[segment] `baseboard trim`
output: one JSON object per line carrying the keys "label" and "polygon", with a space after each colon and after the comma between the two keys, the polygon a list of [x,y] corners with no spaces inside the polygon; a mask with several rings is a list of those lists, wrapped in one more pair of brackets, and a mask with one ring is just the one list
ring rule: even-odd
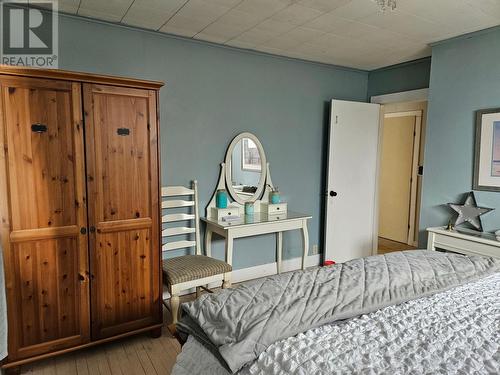
{"label": "baseboard trim", "polygon": [[[264,277],[276,274],[277,270],[277,262],[265,264],[241,269],[234,270],[232,273],[232,283],[238,283]],[[282,272],[288,272],[300,269],[302,262],[302,258],[300,257],[284,260],[281,265]],[[320,265],[321,255],[316,253],[315,255],[311,255],[306,258],[306,267],[312,267]],[[180,295],[184,295],[194,293],[196,289],[192,288],[193,289],[186,290],[180,293]],[[170,295],[165,287],[163,294],[163,299],[169,299]],[[217,283],[213,285],[209,285],[210,288],[221,287]]]}

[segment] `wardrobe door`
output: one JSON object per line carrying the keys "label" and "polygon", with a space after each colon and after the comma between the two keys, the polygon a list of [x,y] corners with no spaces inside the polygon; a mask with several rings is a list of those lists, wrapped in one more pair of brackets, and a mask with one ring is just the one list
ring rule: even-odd
{"label": "wardrobe door", "polygon": [[83,133],[81,113],[81,85],[62,81],[0,76],[1,103],[0,108],[0,204],[1,236],[4,249],[9,323],[9,361],[69,347],[89,341],[89,318],[88,245],[85,230],[87,223],[85,196]]}
{"label": "wardrobe door", "polygon": [[91,226],[90,243],[92,338],[99,339],[161,323],[159,224],[156,95],[156,91],[92,84],[84,84],[84,101],[87,148],[87,174],[89,201],[89,222]]}

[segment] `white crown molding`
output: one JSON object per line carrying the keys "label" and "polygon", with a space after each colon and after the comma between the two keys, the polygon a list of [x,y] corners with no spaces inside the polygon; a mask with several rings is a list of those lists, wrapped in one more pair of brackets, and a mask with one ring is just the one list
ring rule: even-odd
{"label": "white crown molding", "polygon": [[380,104],[386,104],[408,102],[412,102],[427,101],[429,96],[429,91],[428,87],[423,89],[414,90],[402,92],[383,95],[373,96],[369,99],[371,103]]}

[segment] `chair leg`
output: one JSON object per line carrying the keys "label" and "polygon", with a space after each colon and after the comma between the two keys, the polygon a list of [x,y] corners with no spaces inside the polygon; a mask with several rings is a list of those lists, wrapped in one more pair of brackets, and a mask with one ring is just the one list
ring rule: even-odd
{"label": "chair leg", "polygon": [[196,287],[196,298],[199,298],[201,294],[201,287]]}
{"label": "chair leg", "polygon": [[177,295],[171,295],[170,302],[172,318],[172,323],[175,324],[178,322],[179,302],[179,296]]}
{"label": "chair leg", "polygon": [[226,289],[231,287],[231,273],[225,273],[224,276],[222,287],[222,289]]}

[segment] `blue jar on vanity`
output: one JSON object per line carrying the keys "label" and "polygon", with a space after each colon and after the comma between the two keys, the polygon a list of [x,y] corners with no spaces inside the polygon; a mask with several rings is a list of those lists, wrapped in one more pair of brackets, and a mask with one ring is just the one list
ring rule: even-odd
{"label": "blue jar on vanity", "polygon": [[222,189],[221,189],[217,191],[216,196],[216,207],[222,209],[227,208],[228,204],[228,196],[226,191]]}

